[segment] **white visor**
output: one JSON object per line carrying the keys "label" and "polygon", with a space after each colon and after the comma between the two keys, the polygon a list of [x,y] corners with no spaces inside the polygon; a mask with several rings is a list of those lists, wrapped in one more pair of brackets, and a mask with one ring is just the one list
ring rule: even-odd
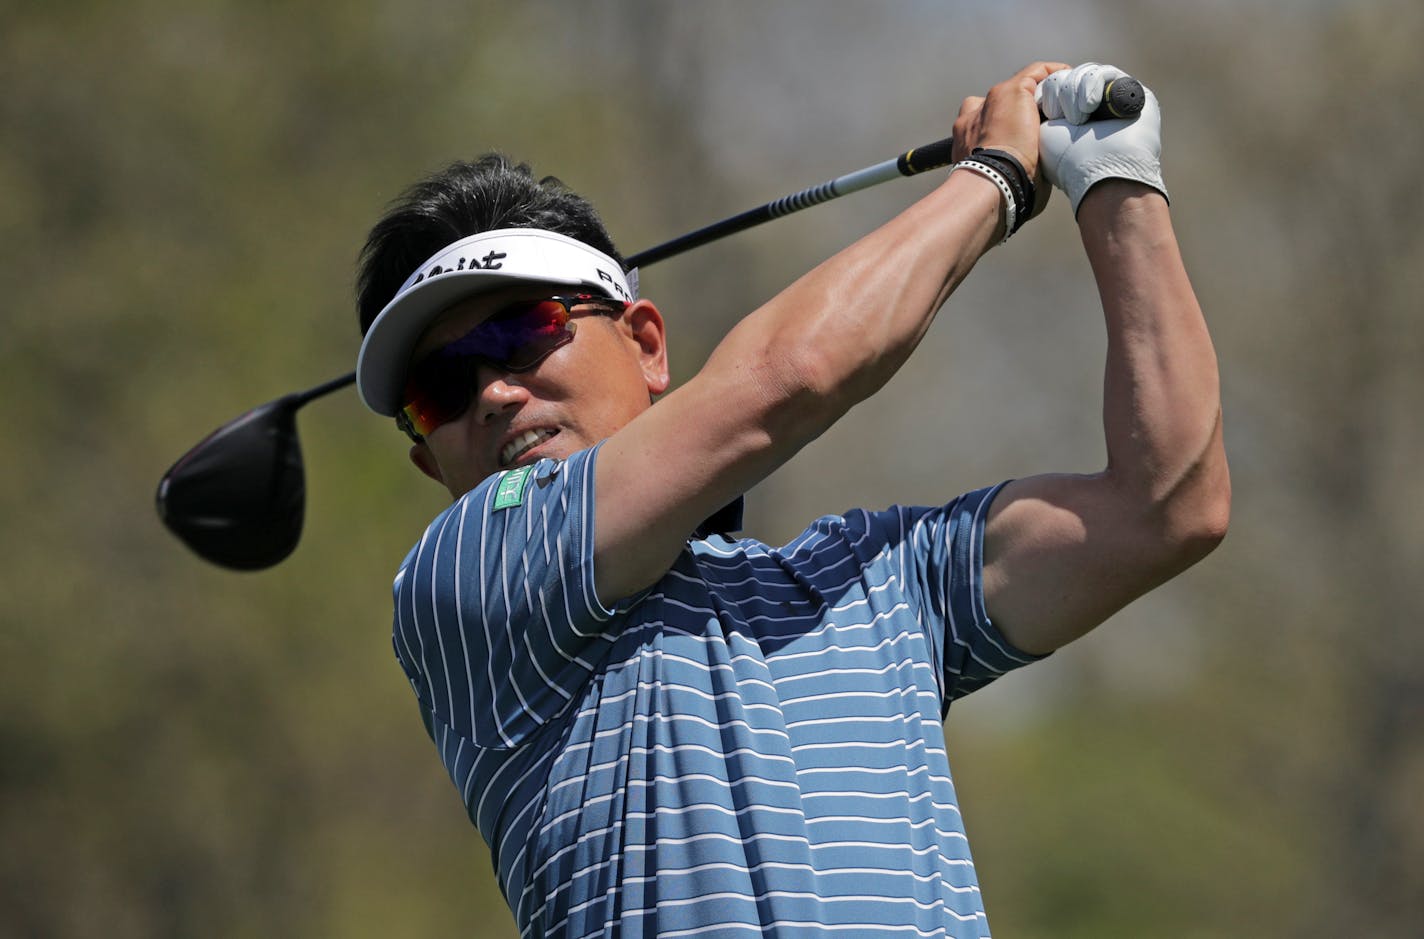
{"label": "white visor", "polygon": [[424,262],[405,282],[372,323],[363,340],[357,364],[357,386],[363,402],[378,414],[393,416],[400,411],[411,352],[426,329],[442,312],[460,300],[515,282],[580,287],[615,300],[631,303],[636,300],[636,289],[613,258],[575,239],[539,229],[502,229],[476,234],[452,243]]}

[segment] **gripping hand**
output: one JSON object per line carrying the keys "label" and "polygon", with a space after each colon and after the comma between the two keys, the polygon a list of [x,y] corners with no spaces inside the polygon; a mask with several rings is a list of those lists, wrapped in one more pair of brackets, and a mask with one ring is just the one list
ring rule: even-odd
{"label": "gripping hand", "polygon": [[1048,119],[1040,127],[1040,160],[1046,178],[1069,197],[1075,216],[1084,196],[1095,183],[1114,178],[1130,179],[1149,186],[1167,196],[1160,168],[1160,110],[1155,95],[1144,86],[1145,102],[1141,113],[1136,118],[1087,121],[1101,102],[1107,82],[1127,74],[1114,66],[1089,63],[1052,73],[1040,83],[1036,92],[1041,112]]}

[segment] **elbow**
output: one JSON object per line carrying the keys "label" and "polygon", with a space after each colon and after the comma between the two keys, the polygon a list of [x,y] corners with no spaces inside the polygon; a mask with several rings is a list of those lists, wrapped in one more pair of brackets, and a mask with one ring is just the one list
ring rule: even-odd
{"label": "elbow", "polygon": [[1223,479],[1220,485],[1212,487],[1211,491],[1201,494],[1191,502],[1182,518],[1175,520],[1169,531],[1169,543],[1176,554],[1178,563],[1184,568],[1192,565],[1205,558],[1225,539],[1230,523],[1231,497],[1229,480]]}
{"label": "elbow", "polygon": [[1229,529],[1232,497],[1230,480],[1224,454],[1216,453],[1212,458],[1197,464],[1185,479],[1160,498],[1152,500],[1148,513],[1150,537],[1160,562],[1170,575],[1180,572],[1202,560],[1221,544]]}
{"label": "elbow", "polygon": [[1232,496],[1230,474],[1224,444],[1222,413],[1218,403],[1196,433],[1189,433],[1163,434],[1153,460],[1123,462],[1121,473],[1108,472],[1116,478],[1120,495],[1139,508],[1135,514],[1142,524],[1138,526],[1144,557],[1153,559],[1164,578],[1174,576],[1205,558],[1225,539],[1230,523]]}
{"label": "elbow", "polygon": [[820,434],[849,409],[850,403],[845,400],[851,391],[843,365],[836,357],[805,346],[782,346],[780,351],[763,363],[760,385],[766,394],[769,414],[774,422],[789,422],[793,427],[782,429],[809,431],[809,439]]}
{"label": "elbow", "polygon": [[1223,440],[1221,414],[1219,409],[1207,444],[1182,478],[1182,484],[1172,490],[1178,505],[1171,506],[1170,516],[1174,521],[1182,551],[1190,564],[1200,560],[1213,551],[1226,537],[1230,521],[1232,494],[1229,467]]}
{"label": "elbow", "polygon": [[1124,529],[1131,534],[1131,553],[1160,582],[1178,574],[1205,558],[1225,539],[1230,523],[1232,494],[1229,474],[1223,450],[1217,445],[1210,448],[1171,481],[1158,481],[1157,485],[1130,485],[1119,479],[1118,496],[1135,522]]}

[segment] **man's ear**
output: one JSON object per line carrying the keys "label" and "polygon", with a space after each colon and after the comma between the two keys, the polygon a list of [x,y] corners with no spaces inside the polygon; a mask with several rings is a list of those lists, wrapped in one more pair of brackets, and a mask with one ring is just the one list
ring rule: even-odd
{"label": "man's ear", "polygon": [[409,457],[411,461],[421,472],[434,481],[443,485],[444,481],[437,462],[426,443],[413,443],[409,450]]}
{"label": "man's ear", "polygon": [[650,395],[655,396],[664,393],[670,385],[665,326],[660,312],[650,300],[638,300],[624,312],[623,317],[637,346],[638,355]]}

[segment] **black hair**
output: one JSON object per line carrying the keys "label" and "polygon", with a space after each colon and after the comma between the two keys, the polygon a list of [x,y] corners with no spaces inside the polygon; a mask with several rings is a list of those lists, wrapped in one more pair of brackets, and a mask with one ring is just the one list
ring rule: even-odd
{"label": "black hair", "polygon": [[515,164],[501,153],[488,153],[472,161],[457,161],[406,190],[390,206],[370,232],[358,260],[357,307],[363,336],[403,283],[419,265],[448,244],[480,232],[504,228],[537,228],[571,237],[605,253],[624,266],[622,258],[593,206],[552,175],[536,180],[528,164]]}

